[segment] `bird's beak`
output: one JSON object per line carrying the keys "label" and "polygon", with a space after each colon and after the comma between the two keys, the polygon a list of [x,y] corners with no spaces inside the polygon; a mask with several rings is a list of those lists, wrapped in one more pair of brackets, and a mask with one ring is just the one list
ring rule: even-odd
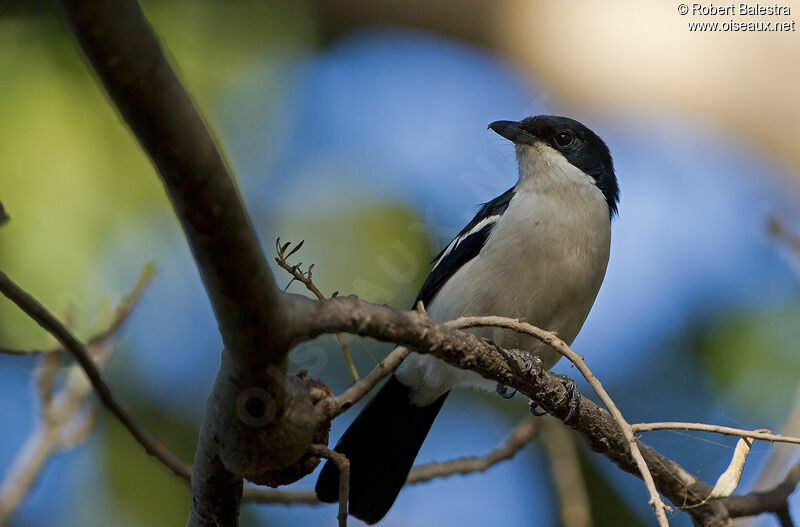
{"label": "bird's beak", "polygon": [[533,135],[521,128],[521,123],[513,121],[495,121],[487,127],[501,136],[515,143],[531,145],[537,140]]}

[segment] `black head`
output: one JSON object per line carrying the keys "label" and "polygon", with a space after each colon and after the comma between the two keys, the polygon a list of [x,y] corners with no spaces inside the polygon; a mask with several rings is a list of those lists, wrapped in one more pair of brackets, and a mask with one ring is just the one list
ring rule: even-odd
{"label": "black head", "polygon": [[544,143],[559,152],[573,165],[594,179],[597,186],[605,196],[611,217],[617,212],[617,204],[619,197],[619,190],[609,149],[602,139],[580,122],[564,117],[543,115],[541,116],[529,117],[518,122],[510,121],[497,121],[490,124],[489,128],[505,138],[517,144],[527,144]]}

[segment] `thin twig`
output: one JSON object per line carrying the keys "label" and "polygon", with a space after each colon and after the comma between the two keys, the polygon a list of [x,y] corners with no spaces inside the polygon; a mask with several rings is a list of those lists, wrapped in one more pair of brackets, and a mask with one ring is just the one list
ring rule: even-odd
{"label": "thin twig", "polygon": [[[86,347],[90,348],[104,343],[116,334],[121,326],[127,321],[132,311],[138,303],[142,295],[152,282],[155,275],[155,266],[149,261],[143,268],[136,286],[118,305],[109,324],[103,329],[89,338],[86,342]],[[21,356],[26,356],[44,354],[59,354],[65,351],[62,346],[49,349],[33,349],[27,350],[0,348],[0,354],[5,354]]]}
{"label": "thin twig", "polygon": [[244,489],[242,496],[242,501],[250,503],[261,504],[300,505],[312,505],[316,506],[324,504],[317,497],[315,491],[309,490],[288,491],[254,486],[249,486]]}
{"label": "thin twig", "polygon": [[[292,275],[292,279],[287,285],[285,291],[295,280],[300,282],[313,294],[320,300],[325,300],[326,298],[312,281],[312,273],[313,263],[304,274],[299,264],[293,265],[288,264],[286,260],[300,249],[304,243],[304,239],[288,252],[286,252],[292,242],[287,242],[283,245],[280,244],[280,238],[276,238],[276,253],[279,255],[274,259],[278,265]],[[358,373],[348,347],[341,333],[336,333],[335,336],[340,346],[348,368],[355,382],[359,381],[360,377]],[[334,298],[338,292],[333,295]]]}
{"label": "thin twig", "polygon": [[540,436],[546,452],[552,478],[558,499],[561,525],[572,527],[591,527],[592,523],[589,498],[582,472],[576,444],[574,434],[555,418],[548,416],[543,419]]}
{"label": "thin twig", "polygon": [[321,409],[326,419],[333,419],[351,407],[374,388],[383,378],[394,372],[410,353],[409,349],[399,346],[377,364],[369,374],[359,380],[337,397],[325,399],[316,404]]}
{"label": "thin twig", "polygon": [[335,463],[340,473],[339,484],[339,511],[337,517],[339,527],[347,527],[350,474],[350,462],[344,454],[331,450],[324,445],[315,444],[310,446],[309,453],[329,459]]}
{"label": "thin twig", "polygon": [[445,462],[422,465],[413,468],[409,474],[406,484],[414,484],[422,482],[426,482],[439,477],[447,477],[458,474],[467,474],[485,471],[498,463],[512,458],[529,443],[539,432],[539,421],[532,416],[528,416],[513,429],[504,443],[483,456],[476,456],[460,458]]}
{"label": "thin twig", "polygon": [[[482,472],[501,462],[512,458],[534,438],[538,431],[538,421],[532,417],[527,417],[514,428],[503,444],[483,456],[459,458],[444,462],[437,462],[416,466],[411,471],[405,485],[410,485],[426,482],[439,477],[448,477],[459,474],[463,475],[478,472]],[[254,503],[269,504],[298,505],[317,505],[321,504],[313,491],[285,491],[255,487],[247,487],[243,495],[243,501]]]}
{"label": "thin twig", "polygon": [[[32,433],[27,437],[0,486],[0,525],[4,525],[19,506],[38,478],[50,457],[60,450],[72,448],[86,440],[94,426],[95,414],[87,404],[87,400],[92,391],[92,387],[82,370],[70,366],[64,385],[54,394],[56,375],[60,369],[60,353],[42,354],[39,358],[40,364],[35,373],[35,383],[41,406],[39,422]],[[87,345],[89,354],[100,368],[111,353],[106,343],[128,318],[153,276],[152,266],[144,268],[133,291],[122,300],[111,323],[107,328],[90,340],[91,344]]]}
{"label": "thin twig", "polygon": [[638,446],[632,429],[602,385],[585,363],[582,357],[571,349],[564,341],[557,337],[555,333],[543,330],[520,320],[494,316],[485,316],[481,317],[467,316],[445,324],[460,329],[490,326],[510,329],[533,336],[551,347],[563,355],[575,365],[590,385],[614,418],[628,442],[631,454],[641,474],[650,495],[650,503],[653,508],[661,527],[665,527],[669,525],[666,514],[667,507],[662,501],[651,473]]}
{"label": "thin twig", "polygon": [[631,425],[633,432],[638,433],[659,430],[694,430],[766,441],[796,444],[800,445],[800,438],[783,435],[775,434],[758,430],[754,431],[701,423],[679,422],[652,422],[650,423],[639,423]]}
{"label": "thin twig", "polygon": [[125,407],[117,401],[110,389],[103,379],[88,350],[76,337],[43,306],[35,299],[11,280],[6,274],[0,271],[0,291],[58,341],[75,359],[87,376],[102,402],[144,448],[146,452],[160,461],[175,474],[187,480],[191,478],[191,467],[178,458],[148,430],[140,425]]}

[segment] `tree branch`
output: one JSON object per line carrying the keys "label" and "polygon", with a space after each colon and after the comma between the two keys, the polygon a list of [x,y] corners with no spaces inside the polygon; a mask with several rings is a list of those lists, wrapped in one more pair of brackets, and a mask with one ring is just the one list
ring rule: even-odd
{"label": "tree branch", "polygon": [[478,472],[483,472],[503,461],[511,459],[530,442],[538,433],[540,428],[539,421],[532,416],[528,416],[513,429],[505,442],[485,455],[460,458],[444,462],[437,462],[414,467],[409,474],[406,485],[429,481],[441,477],[447,477],[458,474],[463,475]]}
{"label": "tree branch", "polygon": [[[482,472],[503,461],[511,459],[535,437],[539,428],[537,420],[529,416],[518,424],[512,431],[504,443],[483,456],[476,456],[459,458],[444,462],[437,462],[413,467],[405,484],[410,485],[429,481],[439,477],[448,477],[459,474],[463,475],[478,472]],[[243,501],[265,504],[274,504],[293,505],[297,504],[310,505],[321,505],[313,491],[284,491],[250,487],[245,489],[243,496]]]}
{"label": "tree branch", "polygon": [[156,168],[186,236],[213,309],[225,347],[221,366],[208,402],[198,441],[192,480],[193,496],[189,525],[236,525],[243,476],[254,481],[295,462],[307,451],[317,431],[309,389],[286,376],[286,357],[292,342],[286,337],[290,314],[281,303],[284,297],[277,289],[244,204],[220,150],[195,105],[170,66],[150,26],[135,0],[60,0],[67,20],[80,46],[115,105]]}
{"label": "tree branch", "polygon": [[800,462],[791,467],[783,481],[772,489],[765,491],[757,491],[741,496],[731,496],[720,501],[726,508],[732,518],[752,516],[768,512],[779,514],[787,508],[787,501],[789,497],[800,483]]}
{"label": "tree branch", "polygon": [[614,402],[588,367],[581,356],[570,349],[568,345],[558,338],[555,333],[546,331],[526,323],[494,316],[484,317],[466,317],[447,323],[453,327],[464,328],[488,326],[502,327],[532,336],[547,344],[571,361],[578,369],[594,390],[619,426],[629,445],[630,453],[634,460],[650,495],[650,503],[662,527],[668,527],[668,521],[666,515],[666,508],[660,497],[651,473],[635,439],[632,429]]}
{"label": "tree branch", "polygon": [[[430,353],[458,367],[476,372],[487,378],[515,389],[541,404],[552,415],[563,420],[570,412],[568,395],[562,377],[549,372],[543,372],[535,378],[523,373],[517,359],[490,343],[472,334],[456,330],[446,324],[437,324],[421,314],[413,311],[396,311],[384,306],[372,305],[351,297],[316,302],[293,294],[291,308],[295,314],[297,337],[312,338],[324,333],[345,332],[396,343],[421,353]],[[635,441],[659,491],[676,506],[686,511],[697,525],[709,526],[720,525],[730,516],[724,506],[725,500],[706,501],[711,492],[711,487],[687,472],[676,463],[640,442]],[[590,448],[607,457],[624,470],[638,475],[642,474],[630,449],[631,444],[621,430],[617,421],[591,401],[584,398],[579,408],[578,415],[570,425],[583,436]],[[521,322],[507,319],[507,326],[516,326]],[[317,407],[324,409],[328,403],[321,401]],[[558,338],[544,331],[553,339]],[[326,411],[321,411],[323,419]]]}

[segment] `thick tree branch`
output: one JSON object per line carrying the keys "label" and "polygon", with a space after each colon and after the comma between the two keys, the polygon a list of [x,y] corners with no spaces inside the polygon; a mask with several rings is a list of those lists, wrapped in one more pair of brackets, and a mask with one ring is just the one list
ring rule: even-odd
{"label": "thick tree branch", "polygon": [[790,469],[782,482],[770,490],[753,492],[742,496],[732,496],[721,500],[732,518],[752,516],[766,512],[779,514],[787,508],[787,501],[789,497],[800,483],[800,462]]}
{"label": "thick tree branch", "polygon": [[[226,348],[235,354],[260,354],[266,350],[263,338],[268,330],[279,327],[278,293],[249,217],[226,163],[204,121],[164,55],[151,28],[134,0],[61,0],[66,17],[82,49],[114,103],[157,169],[185,233],[213,307]],[[277,357],[274,363],[280,362],[284,357]]]}
{"label": "thick tree branch", "polygon": [[236,525],[243,476],[255,480],[298,461],[308,449],[317,431],[316,423],[306,415],[314,409],[307,388],[286,377],[286,358],[291,342],[287,339],[285,310],[251,222],[223,156],[194,103],[178,79],[135,0],[61,0],[66,18],[79,44],[116,107],[156,167],[184,231],[215,314],[225,348],[222,362],[204,417],[195,457],[190,525]]}
{"label": "thick tree branch", "polygon": [[[384,306],[371,305],[353,297],[332,299],[324,302],[315,302],[300,296],[292,296],[292,311],[298,338],[312,338],[324,333],[345,332],[396,343],[422,353],[430,353],[458,367],[474,371],[487,378],[513,388],[539,403],[558,419],[565,419],[569,413],[569,398],[562,377],[546,371],[535,378],[523,373],[517,359],[487,341],[443,324],[437,324],[421,314],[413,311],[396,311]],[[730,516],[723,504],[728,500],[707,501],[712,488],[684,470],[676,463],[640,442],[635,441],[660,492],[676,506],[690,514],[696,525],[708,526],[727,525]],[[607,457],[624,470],[637,475],[641,473],[631,451],[629,442],[614,419],[590,400],[583,398],[578,415],[570,425],[582,435],[591,448]],[[318,402],[318,408],[324,409],[329,402]],[[323,418],[327,412],[321,411]]]}

